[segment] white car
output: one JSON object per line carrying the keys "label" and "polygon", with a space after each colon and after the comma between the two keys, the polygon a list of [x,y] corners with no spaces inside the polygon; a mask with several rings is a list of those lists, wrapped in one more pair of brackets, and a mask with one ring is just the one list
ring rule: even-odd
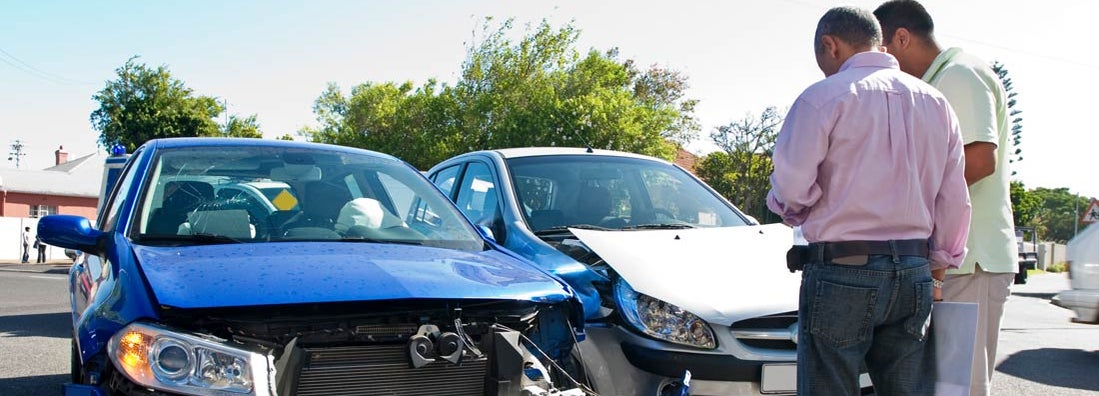
{"label": "white car", "polygon": [[797,310],[800,275],[788,272],[784,257],[793,240],[792,229],[782,224],[760,225],[686,170],[661,159],[621,152],[572,148],[515,148],[468,153],[446,160],[432,168],[427,174],[470,220],[490,231],[495,241],[567,281],[584,304],[587,340],[578,344],[589,379],[597,393],[611,395],[666,395],[682,391],[685,372],[690,372],[689,392],[693,395],[787,394],[795,391]]}
{"label": "white car", "polygon": [[1061,292],[1052,299],[1053,304],[1073,310],[1077,316],[1074,321],[1099,323],[1099,227],[1093,224],[1085,229],[1067,244],[1067,256],[1069,263],[1069,273],[1071,289]]}

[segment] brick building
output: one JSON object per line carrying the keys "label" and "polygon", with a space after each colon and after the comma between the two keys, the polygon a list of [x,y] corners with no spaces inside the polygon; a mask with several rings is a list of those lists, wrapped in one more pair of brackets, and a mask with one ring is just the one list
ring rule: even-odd
{"label": "brick building", "polygon": [[40,170],[0,169],[0,217],[13,217],[36,218],[51,214],[69,214],[83,216],[91,219],[95,218],[106,154],[97,152],[69,161],[67,152],[60,148],[55,153],[55,166]]}

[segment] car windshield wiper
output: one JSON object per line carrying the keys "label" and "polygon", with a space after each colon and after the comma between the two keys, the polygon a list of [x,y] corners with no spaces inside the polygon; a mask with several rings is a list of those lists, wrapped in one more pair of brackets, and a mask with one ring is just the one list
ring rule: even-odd
{"label": "car windshield wiper", "polygon": [[140,241],[143,242],[191,242],[199,244],[220,244],[243,243],[241,240],[223,235],[206,233],[198,233],[194,234],[181,235],[161,234],[145,234],[141,236]]}
{"label": "car windshield wiper", "polygon": [[575,225],[549,227],[550,228],[534,231],[533,234],[537,236],[557,234],[568,232],[568,228],[572,228],[592,230],[609,231],[614,229],[587,224],[574,224]]}
{"label": "car windshield wiper", "polygon": [[684,223],[663,223],[661,224],[642,224],[623,227],[621,228],[624,230],[657,229],[685,229],[698,228],[695,226],[690,224]]}

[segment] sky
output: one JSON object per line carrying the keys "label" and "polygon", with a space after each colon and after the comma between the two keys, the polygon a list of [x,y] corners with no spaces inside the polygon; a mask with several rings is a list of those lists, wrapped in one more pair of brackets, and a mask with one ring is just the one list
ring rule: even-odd
{"label": "sky", "polygon": [[[687,1],[217,1],[0,1],[0,141],[6,148],[18,138],[26,145],[23,169],[40,169],[53,165],[53,152],[62,144],[72,159],[95,152],[98,135],[88,117],[98,106],[92,98],[131,55],[151,66],[164,66],[197,94],[224,99],[230,114],[256,115],[266,136],[274,138],[316,123],[311,104],[330,81],[345,89],[369,81],[455,82],[469,44],[487,16],[497,21],[512,17],[519,28],[547,20],[556,27],[570,22],[581,31],[578,50],[619,48],[620,58],[678,70],[689,78],[687,97],[700,100],[695,112],[703,128],[688,148],[700,155],[717,150],[708,137],[714,128],[774,106],[785,110],[805,87],[823,78],[813,58],[812,40],[816,22],[829,7],[855,4],[872,10],[880,1],[767,0]],[[1099,129],[1089,116],[1099,85],[1099,52],[1087,42],[1099,2],[1089,0],[927,0],[923,2],[935,21],[937,37],[942,47],[960,47],[988,61],[1004,62],[1014,83],[1023,122],[1023,161],[1012,165],[1015,177],[1028,187],[1067,188],[1084,196],[1099,197]]]}

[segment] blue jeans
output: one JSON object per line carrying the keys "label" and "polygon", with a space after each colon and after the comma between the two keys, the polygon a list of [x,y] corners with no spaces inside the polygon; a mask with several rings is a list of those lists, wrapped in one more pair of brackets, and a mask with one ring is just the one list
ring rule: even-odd
{"label": "blue jeans", "polygon": [[873,382],[876,394],[885,396],[906,395],[933,395],[936,377],[934,346],[929,329],[933,294],[933,288],[927,259],[917,256],[871,255],[866,265],[842,265],[814,258],[805,266],[800,294],[799,317],[797,388],[799,395],[860,395],[858,377],[864,361]]}

